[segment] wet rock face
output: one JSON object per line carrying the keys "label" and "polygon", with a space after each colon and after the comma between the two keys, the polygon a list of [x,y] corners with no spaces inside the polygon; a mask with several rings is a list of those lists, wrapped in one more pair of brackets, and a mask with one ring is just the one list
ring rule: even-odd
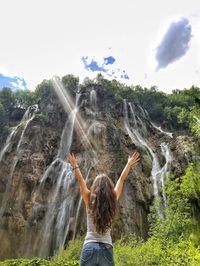
{"label": "wet rock face", "polygon": [[[48,100],[48,104],[40,103],[39,110],[32,120],[27,123],[24,131],[24,123],[20,124],[10,142],[0,163],[0,258],[28,257],[37,256],[48,256],[53,254],[60,244],[64,245],[67,241],[77,235],[86,233],[86,224],[85,209],[83,205],[79,204],[80,194],[78,185],[73,175],[65,177],[67,172],[60,176],[64,165],[62,158],[56,161],[62,137],[63,128],[67,129],[65,124],[70,115],[65,113],[63,108],[58,99],[55,97]],[[127,161],[128,155],[137,149],[141,154],[141,161],[129,175],[125,184],[123,192],[119,202],[119,214],[113,227],[112,234],[114,240],[126,233],[134,233],[143,237],[147,237],[148,227],[147,216],[154,197],[154,186],[152,178],[152,155],[150,149],[156,156],[161,168],[165,165],[166,159],[161,150],[161,143],[168,143],[172,154],[171,168],[176,175],[182,175],[194,154],[193,140],[179,135],[173,139],[153,127],[144,115],[140,117],[141,110],[136,107],[136,121],[131,116],[130,107],[128,111],[129,126],[132,131],[127,133],[124,121],[124,107],[123,102],[116,101],[113,94],[98,86],[96,93],[96,101],[92,100],[91,93],[92,87],[88,90],[84,90],[79,100],[79,111],[82,130],[75,126],[72,132],[71,149],[78,157],[80,168],[90,187],[97,174],[105,173],[116,183]],[[44,229],[52,235],[45,235],[47,244],[41,253],[39,242],[43,243],[43,233]],[[130,136],[134,133],[134,125],[138,125],[135,131],[145,142],[145,146],[137,138],[135,142]],[[47,213],[51,213],[52,221],[47,220]],[[45,182],[41,185],[41,180],[46,173]],[[68,139],[64,139],[63,143],[68,143]],[[53,162],[53,167],[48,170]]]}

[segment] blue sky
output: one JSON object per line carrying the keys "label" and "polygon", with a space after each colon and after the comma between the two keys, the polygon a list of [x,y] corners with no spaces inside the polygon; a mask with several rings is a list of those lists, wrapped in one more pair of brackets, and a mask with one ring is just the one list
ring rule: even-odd
{"label": "blue sky", "polygon": [[26,81],[22,78],[21,78],[14,76],[8,76],[1,74],[0,75],[0,90],[4,87],[8,87],[10,88],[14,91],[18,89],[25,90],[27,87]]}
{"label": "blue sky", "polygon": [[45,79],[51,78],[55,75],[62,76],[66,74],[73,74],[79,76],[82,81],[86,76],[93,78],[99,73],[110,79],[115,78],[123,83],[150,87],[156,85],[165,92],[169,92],[173,89],[181,89],[195,85],[200,86],[200,5],[198,0],[183,1],[177,0],[160,1],[156,0],[102,0],[101,4],[96,0],[41,0],[20,0],[16,1],[8,0],[0,0],[1,7],[0,12],[0,30],[1,34],[0,51],[0,89],[7,76],[7,80],[16,88],[16,84],[22,88],[26,87],[33,90],[38,83]]}

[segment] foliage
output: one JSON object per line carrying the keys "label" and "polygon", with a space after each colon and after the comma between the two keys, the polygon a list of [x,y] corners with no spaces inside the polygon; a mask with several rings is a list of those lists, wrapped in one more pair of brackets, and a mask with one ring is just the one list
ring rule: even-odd
{"label": "foliage", "polygon": [[183,240],[175,244],[171,244],[171,242],[163,243],[162,240],[152,237],[146,242],[140,243],[133,248],[130,243],[125,244],[121,244],[119,240],[115,245],[114,250],[115,262],[116,266],[139,266],[143,265],[147,266],[154,265],[162,266],[175,265],[192,265],[197,266],[200,262],[200,254],[199,250],[194,247],[190,241]]}
{"label": "foliage", "polygon": [[37,103],[43,102],[44,104],[47,103],[48,103],[49,99],[54,97],[55,96],[52,83],[50,80],[44,80],[36,87],[35,94],[35,98]]}
{"label": "foliage", "polygon": [[62,76],[62,82],[65,87],[65,88],[70,89],[74,91],[77,91],[78,90],[79,82],[79,78],[69,74],[67,76],[66,74],[63,78]]}
{"label": "foliage", "polygon": [[15,101],[15,107],[19,107],[23,109],[27,109],[30,106],[34,104],[35,104],[35,92],[28,90],[19,90],[17,91],[16,91],[14,95]]}
{"label": "foliage", "polygon": [[58,252],[58,256],[57,254],[53,259],[60,263],[64,261],[71,260],[79,260],[79,259],[83,244],[83,240],[81,239],[77,239],[74,241],[69,241],[67,246],[66,250],[62,249]]}
{"label": "foliage", "polygon": [[35,100],[34,97],[34,92],[31,92],[27,90],[25,91],[17,90],[19,91],[14,92],[9,88],[4,87],[0,92],[0,129],[1,133],[0,138],[0,142],[2,142],[5,138],[9,131],[9,127],[14,125],[13,124],[13,119],[13,115],[16,110],[19,111],[19,108],[22,112],[20,113],[23,114],[28,107],[29,106],[33,104]]}
{"label": "foliage", "polygon": [[[149,220],[151,225],[151,230],[150,234],[160,239],[170,240],[176,242],[180,240],[189,238],[192,233],[197,234],[197,230],[194,226],[194,218],[196,214],[191,212],[192,206],[195,201],[199,201],[200,191],[200,179],[199,164],[198,161],[195,165],[191,164],[188,168],[184,176],[180,178],[175,178],[171,175],[166,181],[166,186],[167,206],[163,212],[165,218],[164,219],[157,214],[157,210],[160,205],[157,200],[151,208],[151,212],[149,216]],[[195,232],[192,231],[195,229]],[[200,242],[197,244],[200,245]]]}
{"label": "foliage", "polygon": [[77,266],[79,265],[79,261],[64,261],[61,263],[56,261],[52,261],[40,258],[35,258],[31,259],[17,259],[7,260],[0,262],[0,266],[41,266],[39,265],[44,266]]}
{"label": "foliage", "polygon": [[167,206],[164,212],[164,218],[158,214],[158,208],[161,202],[155,201],[154,205],[151,210],[150,217],[151,230],[149,239],[146,242],[138,240],[133,237],[128,237],[115,243],[114,250],[116,266],[129,265],[154,265],[160,265],[164,266],[171,265],[200,265],[200,240],[199,233],[200,217],[199,208],[196,214],[192,207],[194,202],[198,202],[200,207],[200,163],[191,164],[188,168],[184,176],[180,178],[169,177],[166,183]]}
{"label": "foliage", "polygon": [[[139,266],[143,265],[148,266],[171,266],[178,265],[186,266],[191,265],[196,266],[200,265],[200,251],[188,240],[183,240],[175,244],[170,241],[166,242],[162,242],[162,240],[152,237],[146,242],[136,240],[134,236],[130,237],[129,235],[128,241],[124,242],[125,237],[121,240],[117,241],[114,245],[114,257],[116,266]],[[61,266],[73,266],[79,265],[79,260],[69,260],[67,254],[67,250],[61,253],[59,259],[54,258],[50,261],[36,258],[28,260],[26,259],[8,260],[0,262],[0,266],[26,266],[30,265],[34,266],[38,265]],[[70,244],[77,246],[77,239]],[[76,250],[77,256],[80,256],[80,250]]]}
{"label": "foliage", "polygon": [[[193,86],[189,89],[179,90],[174,90],[170,95],[158,90],[156,86],[152,86],[151,88],[144,88],[139,85],[133,86],[128,86],[115,80],[106,80],[100,73],[95,80],[85,79],[83,85],[87,87],[96,86],[100,89],[108,91],[114,96],[117,101],[127,100],[141,106],[147,110],[150,119],[164,126],[169,128],[169,130],[185,130],[200,136],[200,88]],[[8,88],[3,88],[0,92],[0,112],[1,116],[0,125],[1,129],[5,125],[9,125],[12,117],[11,113],[16,108],[26,109],[31,105],[38,103],[43,103],[43,107],[50,102],[48,101],[54,101],[56,95],[51,80],[45,80],[37,86],[35,91],[24,90],[20,90],[13,92]],[[79,85],[79,78],[69,74],[62,77],[62,82],[65,88],[73,91],[77,91],[81,85]]]}
{"label": "foliage", "polygon": [[[96,81],[103,89],[113,92],[117,100],[121,100],[126,99],[131,102],[131,101],[141,106],[148,111],[148,113],[151,119],[156,122],[167,125],[171,130],[190,130],[193,132],[199,132],[199,121],[198,124],[198,130],[191,122],[195,116],[191,111],[195,109],[200,108],[200,88],[193,86],[189,89],[179,90],[174,90],[171,94],[167,94],[163,92],[158,90],[156,86],[149,88],[144,88],[139,85],[133,86],[127,86],[115,80],[111,81],[104,79],[102,75],[98,75]],[[199,120],[199,115],[197,117]]]}
{"label": "foliage", "polygon": [[3,106],[7,116],[10,114],[12,110],[15,105],[15,101],[14,94],[10,88],[5,88],[7,87],[3,88],[0,92],[0,102]]}
{"label": "foliage", "polygon": [[6,119],[5,110],[3,104],[0,103],[0,129],[4,129],[3,128],[5,124]]}

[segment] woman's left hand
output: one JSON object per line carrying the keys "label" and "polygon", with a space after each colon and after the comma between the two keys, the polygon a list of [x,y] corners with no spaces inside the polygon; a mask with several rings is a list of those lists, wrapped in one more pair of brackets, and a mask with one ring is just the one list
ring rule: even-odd
{"label": "woman's left hand", "polygon": [[129,156],[128,161],[127,165],[128,164],[130,168],[134,167],[138,162],[140,159],[140,154],[138,152],[134,152],[131,156]]}
{"label": "woman's left hand", "polygon": [[67,158],[67,159],[73,167],[76,166],[78,161],[75,155],[74,154],[74,153],[70,154],[69,154]]}

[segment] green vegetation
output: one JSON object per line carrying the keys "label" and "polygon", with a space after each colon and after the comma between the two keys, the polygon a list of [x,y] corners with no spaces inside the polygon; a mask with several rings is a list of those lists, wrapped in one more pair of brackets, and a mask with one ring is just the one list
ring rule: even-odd
{"label": "green vegetation", "polygon": [[34,258],[32,259],[17,259],[7,260],[0,262],[0,266],[77,266],[79,265],[79,261],[67,261],[60,263],[56,261],[51,261],[40,258]]}
{"label": "green vegetation", "polygon": [[0,136],[0,143],[8,133],[9,131],[9,127],[14,125],[21,119],[23,114],[28,107],[36,103],[35,94],[35,92],[32,92],[28,90],[23,91],[21,90],[15,91],[17,92],[12,92],[10,88],[3,88],[0,92],[0,130],[2,134]]}
{"label": "green vegetation", "polygon": [[69,74],[63,77],[62,78],[62,82],[66,89],[70,89],[74,91],[77,91],[79,86],[79,78]]}
{"label": "green vegetation", "polygon": [[[70,91],[71,93],[86,89],[95,87],[99,90],[105,90],[111,93],[115,97],[116,101],[121,101],[125,99],[141,106],[148,111],[151,120],[162,125],[170,130],[179,131],[187,131],[187,133],[193,133],[200,136],[200,89],[194,86],[183,90],[174,90],[170,95],[160,91],[154,86],[150,88],[143,88],[139,85],[135,86],[127,86],[115,80],[110,81],[106,79],[105,80],[101,74],[97,76],[96,80],[91,80],[86,78],[83,84],[79,85],[79,78],[72,75],[66,75],[61,80],[65,89]],[[43,107],[50,102],[54,102],[56,95],[51,80],[45,80],[37,86],[35,91],[24,90],[26,91],[19,90],[13,93],[10,88],[3,88],[0,92],[0,129],[3,131],[8,126],[13,124],[13,120],[15,117],[13,114],[16,109],[26,110],[30,105],[43,103]]]}
{"label": "green vegetation", "polygon": [[[149,88],[143,88],[139,85],[133,86],[127,86],[115,80],[111,81],[104,79],[102,75],[98,75],[96,80],[96,84],[109,91],[113,92],[117,100],[126,99],[140,105],[141,106],[148,111],[149,115],[152,120],[161,124],[171,130],[180,131],[195,132],[199,132],[200,122],[200,88],[193,86],[191,88],[187,88],[183,90],[174,90],[171,94],[167,94],[163,92],[158,90],[156,86]],[[195,125],[198,124],[198,130],[196,130]]]}

